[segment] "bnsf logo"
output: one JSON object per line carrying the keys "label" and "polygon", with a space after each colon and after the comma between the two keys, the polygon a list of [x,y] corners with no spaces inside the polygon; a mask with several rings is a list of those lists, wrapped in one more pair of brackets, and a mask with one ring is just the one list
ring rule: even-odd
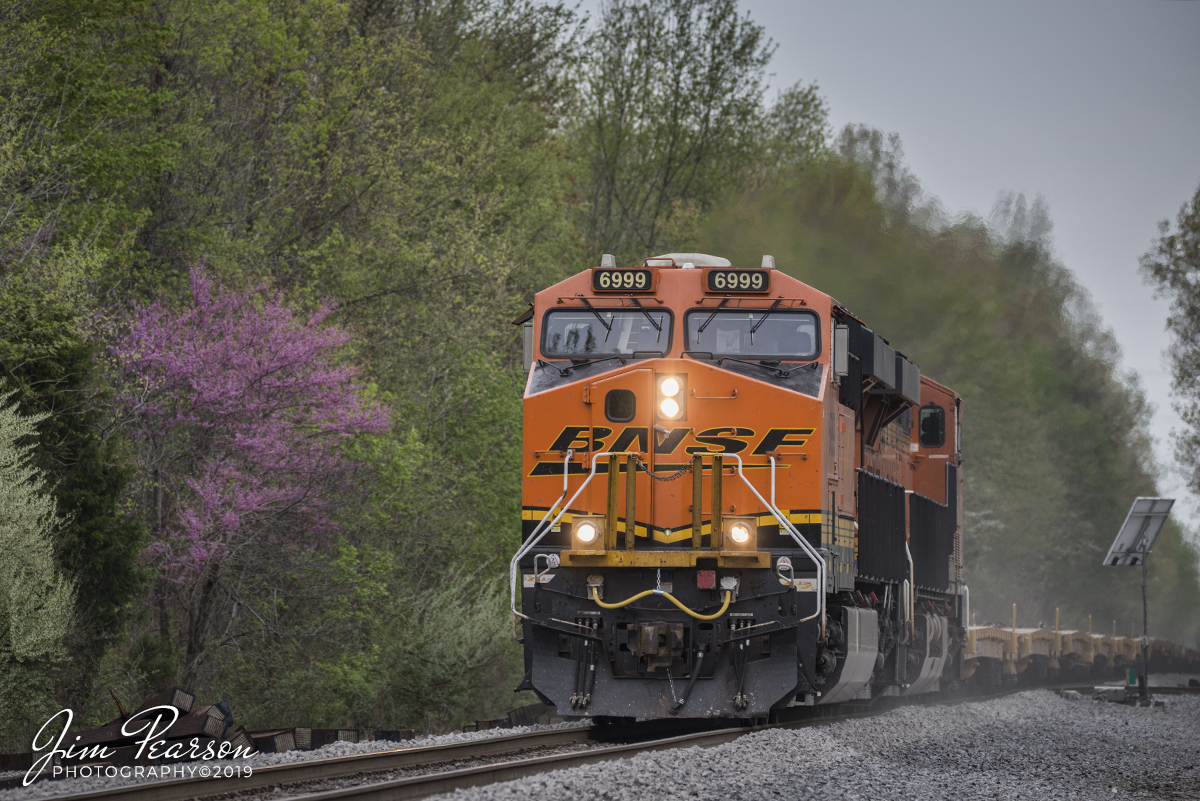
{"label": "bnsf logo", "polygon": [[[606,427],[566,426],[547,450],[563,452],[573,450],[577,452],[619,452],[628,451],[649,452],[650,431],[647,427],[633,426],[626,427],[614,437],[615,430]],[[737,427],[706,428],[693,436],[694,444],[682,449],[688,455],[718,453],[743,453],[756,439],[758,434],[752,429]],[[772,428],[758,440],[750,454],[764,455],[786,446],[802,447],[814,432],[814,428]],[[658,437],[653,452],[659,456],[669,456],[677,452],[692,428],[672,428],[667,435]],[[530,475],[561,473],[562,462],[539,462]]]}

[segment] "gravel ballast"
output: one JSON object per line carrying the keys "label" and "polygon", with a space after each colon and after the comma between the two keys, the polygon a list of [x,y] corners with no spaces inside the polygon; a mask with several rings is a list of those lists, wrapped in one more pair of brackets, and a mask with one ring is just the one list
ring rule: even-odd
{"label": "gravel ballast", "polygon": [[1165,698],[1165,709],[1148,709],[1090,700],[1067,701],[1047,690],[1036,690],[989,701],[937,707],[905,707],[880,716],[812,728],[758,732],[712,749],[693,748],[643,754],[630,759],[575,768],[441,796],[442,801],[514,801],[518,799],[634,801],[666,797],[726,801],[772,799],[903,801],[939,799],[1061,799],[1068,801],[1127,798],[1200,799],[1200,697],[1176,696]]}

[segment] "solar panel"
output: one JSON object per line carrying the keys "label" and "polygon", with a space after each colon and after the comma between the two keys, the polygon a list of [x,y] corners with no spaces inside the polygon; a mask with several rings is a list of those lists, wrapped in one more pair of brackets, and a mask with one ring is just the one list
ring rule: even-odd
{"label": "solar panel", "polygon": [[1104,560],[1104,566],[1134,566],[1141,565],[1144,558],[1150,552],[1154,542],[1164,524],[1175,501],[1167,498],[1147,498],[1139,497],[1134,502],[1116,538]]}

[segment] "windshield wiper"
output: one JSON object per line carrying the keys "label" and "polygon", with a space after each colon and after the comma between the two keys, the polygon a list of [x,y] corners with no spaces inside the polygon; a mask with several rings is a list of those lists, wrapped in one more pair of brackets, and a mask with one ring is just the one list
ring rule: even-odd
{"label": "windshield wiper", "polygon": [[718,367],[723,361],[730,361],[760,367],[771,371],[776,377],[785,378],[790,377],[791,373],[804,367],[812,367],[810,363],[803,364],[789,370],[784,370],[779,367],[780,362],[777,360],[767,360],[751,361],[728,357],[722,357],[715,360]]}
{"label": "windshield wiper", "polygon": [[571,362],[573,366],[578,366],[606,361],[616,359],[621,361],[623,366],[626,362],[625,357],[620,355],[614,355],[603,357],[572,357]]}
{"label": "windshield wiper", "polygon": [[637,298],[630,297],[630,299],[639,310],[641,310],[646,318],[657,331],[661,334],[662,329],[661,324],[655,321],[648,310],[640,304]]}
{"label": "windshield wiper", "polygon": [[580,299],[583,303],[593,314],[606,330],[611,334],[611,323],[605,321],[597,309],[594,308],[586,298],[581,297]]}
{"label": "windshield wiper", "polygon": [[782,302],[783,298],[778,298],[773,303],[766,311],[761,319],[752,326],[750,330],[751,339],[751,343],[753,343],[753,335],[756,331],[766,320],[774,309]]}
{"label": "windshield wiper", "polygon": [[552,368],[559,372],[560,377],[565,377],[571,374],[571,367],[564,368],[540,358],[537,361],[538,366],[542,366]]}
{"label": "windshield wiper", "polygon": [[616,359],[621,361],[623,366],[626,362],[626,358],[621,355],[611,355],[613,356],[593,357],[570,357],[571,366],[564,368],[540,358],[536,361],[538,365],[555,369],[562,378],[570,375],[575,367]]}
{"label": "windshield wiper", "polygon": [[722,308],[726,304],[730,297],[727,296],[721,300],[719,304],[699,328],[697,333],[702,333],[715,317],[718,310]]}

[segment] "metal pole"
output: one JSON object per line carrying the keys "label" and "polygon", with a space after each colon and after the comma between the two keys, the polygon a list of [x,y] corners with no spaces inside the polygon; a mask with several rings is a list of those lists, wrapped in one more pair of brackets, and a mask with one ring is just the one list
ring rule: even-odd
{"label": "metal pole", "polygon": [[1143,670],[1139,683],[1140,697],[1144,703],[1149,700],[1148,687],[1148,616],[1147,593],[1147,551],[1142,551],[1142,563],[1143,571],[1142,582],[1143,608],[1143,635],[1142,642]]}

